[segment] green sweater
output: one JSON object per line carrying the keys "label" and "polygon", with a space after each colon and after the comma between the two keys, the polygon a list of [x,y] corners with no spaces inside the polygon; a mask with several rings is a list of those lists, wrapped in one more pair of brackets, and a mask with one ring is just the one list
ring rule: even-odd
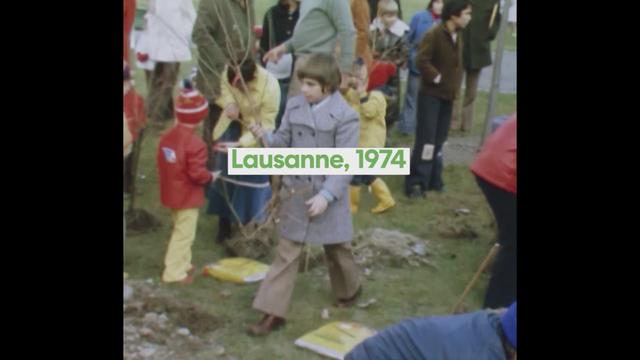
{"label": "green sweater", "polygon": [[303,0],[300,5],[300,14],[292,38],[285,42],[286,52],[293,52],[297,55],[317,53],[334,54],[337,41],[340,45],[340,56],[338,60],[338,64],[341,70],[346,73],[351,73],[355,47],[355,30],[348,0]]}

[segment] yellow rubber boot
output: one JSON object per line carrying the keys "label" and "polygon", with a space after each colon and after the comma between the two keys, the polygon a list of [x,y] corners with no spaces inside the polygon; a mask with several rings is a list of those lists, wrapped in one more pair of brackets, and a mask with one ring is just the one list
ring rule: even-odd
{"label": "yellow rubber boot", "polygon": [[360,200],[360,186],[350,186],[350,205],[351,213],[353,214],[357,213]]}
{"label": "yellow rubber boot", "polygon": [[375,214],[381,213],[395,206],[396,203],[391,194],[389,189],[384,181],[380,178],[376,178],[376,179],[371,185],[372,190],[379,202],[376,207],[375,207],[370,211]]}

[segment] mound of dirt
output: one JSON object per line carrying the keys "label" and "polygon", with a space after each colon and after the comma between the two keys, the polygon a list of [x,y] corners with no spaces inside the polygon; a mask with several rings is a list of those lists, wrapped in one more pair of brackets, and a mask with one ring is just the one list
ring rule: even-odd
{"label": "mound of dirt", "polygon": [[[436,268],[435,264],[429,259],[431,255],[431,251],[429,247],[429,242],[413,235],[394,230],[390,230],[379,228],[374,228],[358,232],[355,236],[352,245],[354,256],[357,264],[363,267],[383,267],[387,266],[396,267],[400,267],[405,265],[414,266],[421,266],[425,265]],[[321,246],[312,246],[308,257],[305,250],[300,261],[300,271],[304,271],[305,263],[308,259],[307,269],[311,269],[324,264],[324,252]]]}
{"label": "mound of dirt", "polygon": [[267,224],[262,224],[250,223],[244,226],[244,234],[237,228],[233,236],[225,242],[227,253],[235,256],[244,257],[257,260],[266,260],[271,254],[273,249],[277,243],[275,227],[275,223],[271,222]]}
{"label": "mound of dirt", "polygon": [[216,359],[216,354],[222,356],[224,352],[224,348],[215,342],[215,330],[222,326],[222,321],[196,305],[161,292],[154,285],[141,281],[126,281],[124,285],[124,359],[195,359],[206,353],[207,358]]}
{"label": "mound of dirt", "polygon": [[385,265],[396,267],[405,265],[416,266],[426,265],[436,267],[429,259],[431,252],[428,241],[400,231],[378,228],[374,228],[361,231],[356,235],[353,244],[353,250],[356,261],[359,265],[366,266],[376,266]]}

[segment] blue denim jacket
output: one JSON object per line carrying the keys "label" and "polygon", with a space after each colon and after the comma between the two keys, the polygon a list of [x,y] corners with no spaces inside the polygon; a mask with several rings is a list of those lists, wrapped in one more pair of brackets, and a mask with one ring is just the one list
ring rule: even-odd
{"label": "blue denim jacket", "polygon": [[424,34],[433,26],[439,23],[441,20],[434,21],[430,11],[426,10],[422,10],[414,14],[410,23],[410,30],[408,36],[409,48],[409,68],[412,75],[420,75],[420,72],[416,65],[415,61],[418,48]]}
{"label": "blue denim jacket", "polygon": [[480,311],[471,313],[458,315],[426,317],[408,319],[384,329],[376,335],[366,340],[357,346],[346,356],[344,360],[506,360],[502,343],[498,331],[500,319],[497,314],[487,311]]}

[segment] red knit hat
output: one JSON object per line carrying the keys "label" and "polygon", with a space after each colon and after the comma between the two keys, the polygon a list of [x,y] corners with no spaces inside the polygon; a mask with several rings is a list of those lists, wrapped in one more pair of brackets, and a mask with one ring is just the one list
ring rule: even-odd
{"label": "red knit hat", "polygon": [[175,112],[177,120],[180,122],[188,124],[196,124],[203,120],[208,115],[209,107],[208,101],[196,90],[193,87],[189,81],[185,80],[184,86],[181,90],[175,102]]}

